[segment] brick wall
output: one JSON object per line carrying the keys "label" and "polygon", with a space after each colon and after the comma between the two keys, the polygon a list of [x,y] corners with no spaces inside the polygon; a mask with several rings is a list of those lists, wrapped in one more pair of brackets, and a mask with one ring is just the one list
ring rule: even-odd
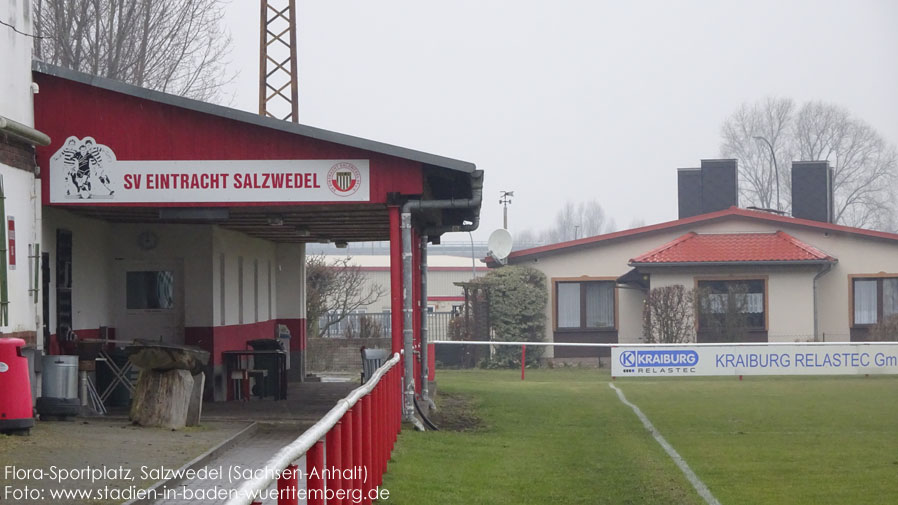
{"label": "brick wall", "polygon": [[34,147],[27,143],[21,141],[14,137],[8,135],[0,134],[0,163],[4,164],[8,166],[32,172],[36,169]]}
{"label": "brick wall", "polygon": [[331,372],[352,373],[356,374],[361,372],[361,356],[360,347],[389,349],[391,345],[391,338],[308,338],[306,358],[307,370],[312,373],[321,372]]}

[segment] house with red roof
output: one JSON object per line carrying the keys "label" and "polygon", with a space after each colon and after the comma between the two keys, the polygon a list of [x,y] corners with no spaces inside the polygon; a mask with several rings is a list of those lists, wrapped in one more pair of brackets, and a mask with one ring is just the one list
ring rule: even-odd
{"label": "house with red roof", "polygon": [[[898,234],[832,224],[832,172],[826,162],[792,164],[792,215],[770,210],[738,207],[736,160],[704,160],[701,169],[681,169],[679,174],[680,216],[678,220],[513,252],[507,264],[532,266],[546,274],[549,292],[545,341],[564,342],[629,343],[643,341],[643,309],[650,289],[678,285],[702,294],[703,303],[695,303],[694,340],[701,342],[725,341],[734,338],[721,335],[715,319],[738,299],[743,325],[735,340],[767,342],[815,341],[862,341],[870,338],[870,328],[898,311]],[[608,354],[607,348],[557,346],[547,357],[593,361]]]}

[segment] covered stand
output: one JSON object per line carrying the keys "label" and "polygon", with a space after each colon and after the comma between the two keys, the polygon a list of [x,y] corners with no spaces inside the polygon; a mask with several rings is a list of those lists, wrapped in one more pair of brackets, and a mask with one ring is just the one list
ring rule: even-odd
{"label": "covered stand", "polygon": [[483,175],[473,164],[178,97],[38,63],[33,76],[42,91],[35,98],[35,121],[54,141],[38,151],[44,203],[44,259],[52,271],[44,302],[52,350],[58,352],[73,329],[82,338],[92,338],[105,326],[111,338],[196,346],[210,353],[205,391],[209,399],[225,400],[233,379],[225,373],[224,352],[247,350],[247,341],[289,334],[289,376],[301,380],[306,346],[305,243],[391,240],[392,351],[405,350],[407,386],[421,394],[419,377],[427,368],[420,363],[422,254],[427,242],[438,242],[445,232],[470,230],[477,226]]}

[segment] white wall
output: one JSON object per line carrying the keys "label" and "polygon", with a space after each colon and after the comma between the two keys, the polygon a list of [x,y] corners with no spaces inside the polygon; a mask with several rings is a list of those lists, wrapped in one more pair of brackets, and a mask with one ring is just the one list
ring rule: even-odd
{"label": "white wall", "polygon": [[819,269],[814,267],[767,267],[763,268],[673,268],[643,269],[651,274],[651,288],[682,284],[687,289],[693,289],[697,277],[710,276],[721,279],[731,276],[735,278],[755,277],[767,279],[767,318],[768,340],[772,342],[787,342],[810,339],[814,335],[813,318],[813,299],[812,282]]}
{"label": "white wall", "polygon": [[[269,302],[273,308],[278,306],[278,284],[276,276],[271,283],[271,298],[270,303],[268,287],[269,263],[272,271],[276,271],[278,246],[272,242],[250,237],[244,234],[215,226],[212,233],[211,287],[212,326],[223,326],[267,321],[278,317],[275,310],[271,310],[271,317],[269,317]],[[242,258],[243,267],[242,283],[243,291],[242,313],[240,307],[240,291],[239,264]],[[254,278],[254,260],[259,262],[258,288]],[[224,289],[222,289],[221,265],[222,255],[224,259]],[[255,308],[255,302],[257,293],[259,310],[257,320]],[[225,297],[222,305],[222,293]]]}
{"label": "white wall", "polygon": [[[9,27],[0,25],[0,115],[33,127],[33,103],[31,91],[31,72],[32,38],[17,33]],[[18,31],[30,34],[32,30],[32,11],[31,0],[0,0],[0,19],[15,26]]]}
{"label": "white wall", "polygon": [[306,317],[305,270],[305,244],[284,244],[277,244],[276,251],[276,269],[275,267],[277,300],[276,307],[276,317],[283,319],[297,319]]}
{"label": "white wall", "polygon": [[[472,274],[471,269],[467,268],[462,270],[429,270],[427,278],[427,291],[428,297],[463,296],[463,288],[454,285],[455,282],[465,282],[471,280]],[[376,302],[365,307],[369,313],[387,311],[391,310],[391,276],[389,270],[371,269],[362,268],[362,272],[365,281],[363,289],[367,290],[374,285],[378,285],[383,289],[383,294]],[[437,310],[451,310],[451,305],[461,302],[445,302],[440,304],[442,308]],[[478,271],[478,276],[483,276],[486,272]],[[447,303],[449,308],[445,308]]]}
{"label": "white wall", "polygon": [[101,326],[112,326],[114,318],[110,288],[112,276],[111,265],[111,225],[103,221],[81,217],[64,210],[48,207],[44,209],[43,224],[43,249],[50,254],[50,314],[48,327],[51,334],[56,334],[56,236],[58,228],[72,230],[72,269],[73,329],[95,329]]}
{"label": "white wall", "polygon": [[[212,263],[210,258],[212,243],[212,226],[206,225],[146,224],[116,223],[111,225],[109,230],[113,237],[110,252],[113,261],[139,261],[151,263],[158,262],[175,261],[183,265],[184,326],[212,327],[213,314]],[[139,237],[143,232],[150,232],[158,237],[158,244],[152,249],[143,249],[138,245]],[[111,293],[122,293],[124,286],[111,286]],[[117,306],[123,302],[124,297],[116,294],[113,305]]]}
{"label": "white wall", "polygon": [[[15,221],[15,245],[16,267],[9,265],[7,270],[9,305],[9,324],[0,328],[3,333],[20,332],[35,332],[40,328],[41,302],[40,291],[31,291],[35,286],[34,279],[35,271],[40,272],[39,260],[29,257],[29,251],[40,239],[37,234],[36,222],[40,219],[39,190],[32,173],[0,164],[0,174],[3,178],[6,216],[1,216],[2,226],[7,227],[7,220],[13,217]],[[40,348],[43,340],[38,332],[35,344]],[[6,255],[8,262],[10,252]],[[36,288],[40,288],[39,281]]]}
{"label": "white wall", "polygon": [[[560,251],[549,256],[516,264],[525,264],[543,271],[549,280],[550,300],[546,309],[547,323],[546,339],[551,340],[553,334],[552,319],[553,306],[551,278],[588,276],[593,277],[621,276],[629,270],[628,261],[690,231],[705,233],[774,232],[782,230],[838,259],[838,264],[818,280],[818,336],[826,335],[826,341],[849,341],[849,275],[883,273],[898,274],[898,241],[888,241],[829,231],[815,230],[787,223],[767,223],[737,215],[721,221],[634,237],[579,249]],[[741,272],[768,276],[768,328],[770,341],[789,341],[814,335],[813,279],[820,267],[780,269],[766,267],[746,270]],[[638,290],[618,288],[619,337],[622,342],[637,341],[642,333],[641,318],[643,299]],[[652,278],[652,286],[679,283],[692,288],[695,273],[668,269],[661,275],[657,269]],[[725,271],[734,274],[737,270],[730,269]],[[713,270],[701,269],[706,273]]]}
{"label": "white wall", "polygon": [[[41,241],[38,233],[40,216],[39,185],[32,172],[0,163],[0,175],[3,179],[6,216],[0,216],[0,225],[7,228],[7,218],[14,217],[15,223],[16,267],[8,267],[9,324],[0,328],[0,332],[8,334],[22,332],[35,335],[34,340],[38,348],[42,348],[41,316],[40,291],[34,291],[34,269],[39,270],[39,263],[29,256],[29,248]],[[33,105],[31,89],[31,61],[32,39],[16,32],[8,26],[0,26],[0,115],[33,127]],[[20,32],[32,33],[31,0],[0,0],[0,19],[12,25]]]}

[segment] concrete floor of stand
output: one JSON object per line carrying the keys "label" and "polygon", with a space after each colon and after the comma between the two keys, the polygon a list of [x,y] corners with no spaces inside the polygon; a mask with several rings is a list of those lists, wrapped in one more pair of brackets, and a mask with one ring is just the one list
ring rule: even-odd
{"label": "concrete floor of stand", "polygon": [[[253,421],[259,424],[256,431],[242,439],[230,448],[207,460],[203,466],[208,469],[217,469],[221,474],[220,478],[177,483],[171,491],[157,490],[159,499],[146,502],[155,505],[215,504],[226,503],[224,499],[212,498],[198,499],[196,494],[208,494],[209,490],[231,490],[237,489],[243,481],[230,477],[250,470],[262,468],[276,451],[293,441],[331,409],[337,401],[359,386],[358,382],[306,382],[289,384],[287,399],[276,401],[270,398],[239,401],[204,403],[203,419],[210,421]],[[302,468],[305,464],[304,458],[297,462]],[[277,502],[265,500],[264,505]]]}

